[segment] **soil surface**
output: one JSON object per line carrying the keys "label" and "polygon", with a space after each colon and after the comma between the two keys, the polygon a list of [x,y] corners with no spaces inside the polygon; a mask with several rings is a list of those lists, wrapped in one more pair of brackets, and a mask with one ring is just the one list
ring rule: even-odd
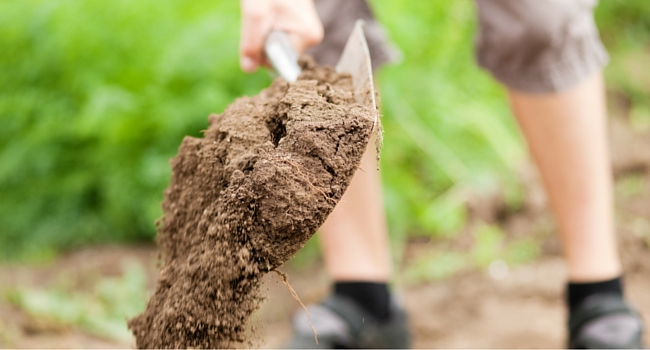
{"label": "soil surface", "polygon": [[[562,348],[565,343],[565,313],[563,301],[565,270],[561,256],[552,249],[547,249],[542,257],[534,262],[511,268],[506,277],[494,278],[486,271],[474,270],[441,281],[406,284],[397,289],[409,315],[415,348]],[[0,279],[9,286],[29,287],[35,289],[48,288],[61,280],[84,281],[89,285],[102,278],[119,276],[121,272],[118,262],[135,259],[146,268],[149,285],[153,292],[158,271],[156,267],[157,248],[153,246],[137,247],[111,247],[89,248],[67,254],[48,266],[0,266]],[[43,324],[0,298],[0,348],[134,348],[135,340],[119,341],[90,334],[77,327]],[[635,232],[635,222],[620,223],[622,245],[627,271],[625,281],[627,295],[645,317],[645,332],[650,335],[650,281],[647,277],[650,273],[650,228]],[[296,312],[304,312],[275,273],[264,277],[268,298],[251,321],[259,327],[253,346],[269,348],[280,348],[291,334],[291,317]],[[329,292],[329,282],[319,263],[304,270],[289,265],[283,268],[303,302],[308,303],[316,302]],[[411,242],[406,246],[409,253],[401,271],[408,269],[416,251],[440,248],[442,242]],[[650,176],[645,191],[634,202],[618,208],[626,210],[642,205],[650,208]],[[556,240],[548,237],[547,245],[552,247]],[[643,217],[650,221],[650,212]],[[650,345],[646,336],[646,347]]]}
{"label": "soil surface", "polygon": [[315,67],[314,62],[304,60],[302,74],[294,84],[279,78],[257,96],[238,99],[220,115],[211,115],[204,138],[185,137],[172,163],[172,179],[163,203],[164,214],[158,225],[158,240],[163,262],[155,292],[148,303],[146,311],[129,322],[139,348],[229,348],[245,342],[248,320],[264,298],[259,287],[265,274],[279,267],[299,250],[322,224],[341,197],[358,167],[369,140],[377,114],[377,110],[355,103],[350,75],[338,75],[331,67]]}

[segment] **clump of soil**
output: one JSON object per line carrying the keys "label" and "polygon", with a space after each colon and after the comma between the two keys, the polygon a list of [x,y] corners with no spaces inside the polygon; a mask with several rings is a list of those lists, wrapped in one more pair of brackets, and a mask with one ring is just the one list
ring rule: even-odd
{"label": "clump of soil", "polygon": [[318,66],[307,60],[302,62],[304,74],[293,84],[278,78],[257,96],[239,98],[220,115],[211,115],[204,139],[186,137],[172,161],[172,180],[163,203],[164,215],[158,224],[158,240],[163,262],[156,289],[144,313],[128,321],[139,348],[212,348],[235,347],[245,341],[247,321],[263,298],[259,288],[264,275],[280,266],[300,249],[322,224],[348,186],[366,148],[377,117],[376,109],[355,103],[350,75],[338,75],[332,68]]}

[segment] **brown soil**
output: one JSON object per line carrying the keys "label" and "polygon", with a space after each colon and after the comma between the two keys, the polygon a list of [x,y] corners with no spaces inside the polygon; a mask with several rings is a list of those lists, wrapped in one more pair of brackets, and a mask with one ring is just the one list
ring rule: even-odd
{"label": "brown soil", "polygon": [[370,138],[377,111],[355,103],[350,75],[339,75],[332,68],[317,67],[310,61],[303,61],[304,72],[295,84],[277,79],[257,96],[238,99],[221,114],[209,116],[209,127],[202,139],[186,136],[172,162],[172,180],[163,203],[164,217],[159,221],[158,238],[163,262],[155,292],[148,304],[146,311],[129,322],[139,348],[218,348],[238,346],[246,339],[248,320],[263,298],[259,288],[264,275],[280,266],[297,252],[317,230],[342,196],[359,164]]}

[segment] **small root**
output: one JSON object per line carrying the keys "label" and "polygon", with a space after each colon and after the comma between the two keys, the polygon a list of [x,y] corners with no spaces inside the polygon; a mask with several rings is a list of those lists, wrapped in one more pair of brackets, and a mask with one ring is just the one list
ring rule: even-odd
{"label": "small root", "polygon": [[275,269],[271,271],[273,271],[277,273],[279,275],[283,282],[288,288],[290,292],[290,293],[295,300],[299,302],[299,303],[305,311],[307,315],[309,324],[314,334],[314,338],[317,345],[318,343],[318,339],[317,337],[318,333],[312,324],[310,315],[306,307],[302,302],[295,291],[289,283],[288,280],[288,275],[276,269]]}
{"label": "small root", "polygon": [[300,169],[300,166],[294,162],[290,160],[285,158],[281,158],[280,160],[288,164],[294,168],[298,177],[304,181],[311,189],[322,194],[325,199],[332,202],[335,206],[337,203],[335,199],[329,197],[324,191],[324,190],[319,187],[315,186],[308,178]]}

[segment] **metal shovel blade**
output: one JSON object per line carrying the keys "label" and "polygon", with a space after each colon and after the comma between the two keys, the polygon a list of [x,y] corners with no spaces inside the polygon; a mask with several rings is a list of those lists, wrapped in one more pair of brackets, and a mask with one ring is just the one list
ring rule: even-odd
{"label": "metal shovel blade", "polygon": [[[352,78],[355,97],[358,103],[377,109],[375,98],[372,70],[369,51],[365,37],[363,28],[364,24],[364,20],[357,20],[336,67],[337,72],[350,74]],[[298,56],[292,46],[288,33],[281,31],[273,31],[267,37],[265,43],[265,53],[269,61],[276,71],[280,75],[288,81],[295,81],[300,73],[300,68],[297,63]]]}
{"label": "metal shovel blade", "polygon": [[377,107],[375,96],[372,69],[369,50],[365,37],[363,27],[365,22],[359,19],[356,22],[353,30],[350,35],[340,58],[336,66],[337,72],[350,74],[352,78],[355,97],[357,103],[376,109]]}

